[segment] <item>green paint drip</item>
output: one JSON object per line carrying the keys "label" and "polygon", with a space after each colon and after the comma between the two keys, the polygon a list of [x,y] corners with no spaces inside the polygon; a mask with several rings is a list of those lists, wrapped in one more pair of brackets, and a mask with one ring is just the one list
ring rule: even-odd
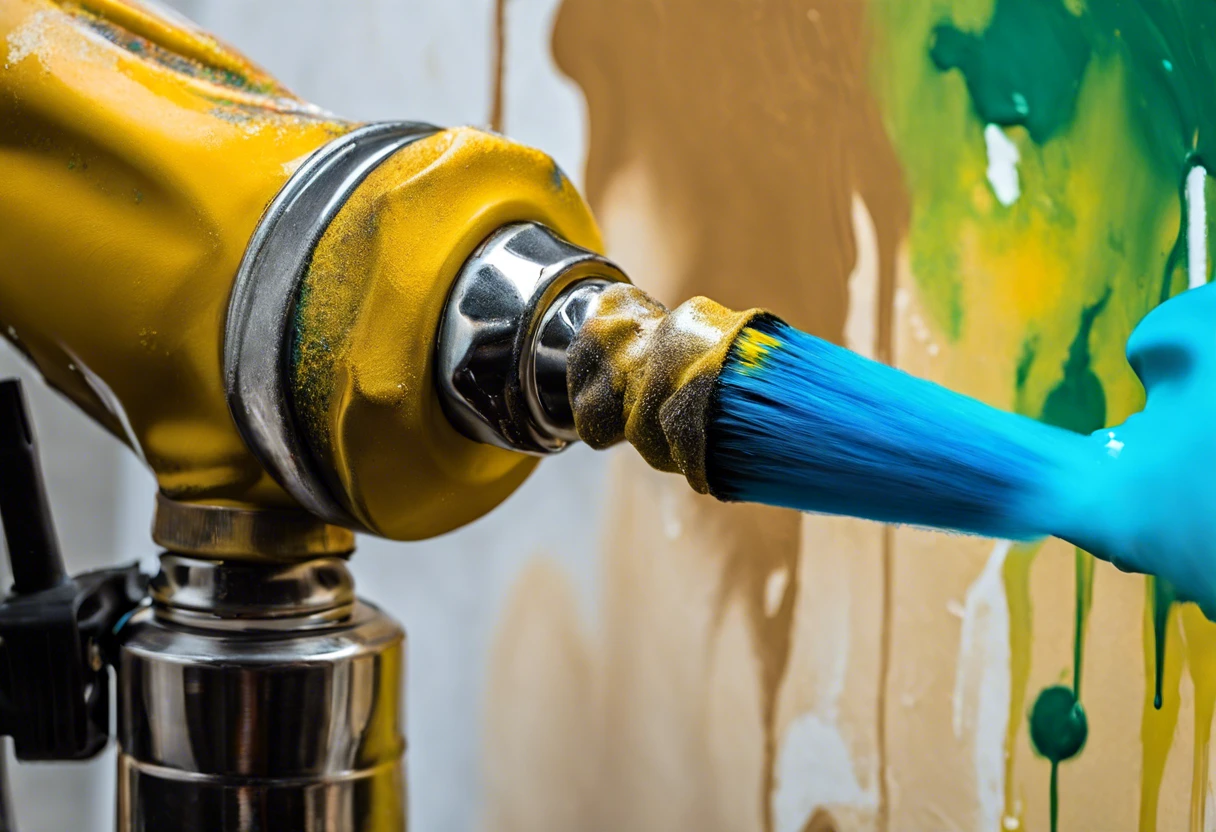
{"label": "green paint drip", "polygon": [[[1073,666],[1073,684],[1071,690],[1062,686],[1050,687],[1041,692],[1031,714],[1030,732],[1036,749],[1053,763],[1052,785],[1054,806],[1056,764],[1079,753],[1087,735],[1087,722],[1081,702],[1081,689],[1086,625],[1093,598],[1094,559],[1078,547],[1074,553],[1075,581]],[[1103,427],[1106,419],[1106,401],[1102,384],[1091,368],[1090,338],[1095,322],[1110,300],[1109,288],[1099,300],[1083,309],[1076,333],[1063,366],[1061,379],[1046,397],[1040,416],[1041,421],[1082,434],[1089,434]],[[1029,359],[1024,351],[1023,362],[1028,365]],[[1019,365],[1019,378],[1024,378],[1024,373]]]}
{"label": "green paint drip", "polygon": [[1059,806],[1058,787],[1058,774],[1059,768],[1058,763],[1053,761],[1051,765],[1049,793],[1050,803],[1050,828],[1051,832],[1057,832],[1058,828],[1058,810]]}
{"label": "green paint drip", "polygon": [[1166,653],[1167,628],[1171,609],[1177,601],[1177,593],[1169,582],[1159,578],[1150,578],[1152,589],[1152,610],[1155,654],[1154,677],[1154,708],[1160,710],[1163,704],[1163,683]]}
{"label": "green paint drip", "polygon": [[1091,368],[1090,338],[1095,321],[1109,301],[1111,293],[1109,288],[1097,302],[1083,309],[1077,331],[1064,365],[1062,379],[1046,398],[1040,416],[1041,421],[1082,434],[1090,434],[1106,425],[1106,402],[1102,384]]}

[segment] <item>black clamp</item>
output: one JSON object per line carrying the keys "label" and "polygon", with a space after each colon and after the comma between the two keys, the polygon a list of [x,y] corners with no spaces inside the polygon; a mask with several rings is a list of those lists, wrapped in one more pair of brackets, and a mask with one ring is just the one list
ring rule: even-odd
{"label": "black clamp", "polygon": [[134,564],[67,577],[45,494],[33,432],[18,379],[0,381],[0,511],[13,577],[13,591],[0,604],[0,734],[12,736],[17,758],[23,760],[76,760],[89,758],[102,751],[111,733],[109,708],[110,670],[116,628],[145,599],[147,579]]}

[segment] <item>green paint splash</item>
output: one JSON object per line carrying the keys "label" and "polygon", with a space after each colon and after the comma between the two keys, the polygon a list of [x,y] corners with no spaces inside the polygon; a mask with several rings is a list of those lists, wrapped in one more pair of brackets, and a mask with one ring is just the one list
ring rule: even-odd
{"label": "green paint splash", "polygon": [[[1053,305],[1027,305],[1045,316],[1022,318],[1021,351],[1003,356],[1014,373],[1016,410],[1085,434],[1138,409],[1142,393],[1122,362],[1126,333],[1148,310],[1185,286],[1186,230],[1185,178],[1190,167],[1216,161],[1216,3],[1200,0],[961,0],[936,5],[874,0],[874,16],[887,36],[875,65],[889,129],[903,161],[914,207],[909,256],[923,305],[943,333],[966,346],[964,315],[975,315],[975,298],[991,275],[968,273],[977,249],[992,263],[1029,246],[1042,253],[1044,267],[1059,266],[1062,296]],[[1078,549],[1074,556],[1076,579],[1073,686],[1043,690],[1031,713],[1032,742],[1051,763],[1052,828],[1058,809],[1058,764],[1083,748],[1084,720],[1080,697],[1086,623],[1093,593],[1093,559]],[[985,124],[1001,125],[1019,149],[1020,199],[998,211],[976,198],[987,161],[982,131]],[[1160,704],[1165,622],[1173,592],[1163,583],[1155,588],[1156,702]],[[1065,354],[1062,371],[1044,357]],[[1101,337],[1090,338],[1104,309]]]}
{"label": "green paint splash", "polygon": [[1031,740],[1035,750],[1051,762],[1050,787],[1050,822],[1052,832],[1058,830],[1058,768],[1060,763],[1077,755],[1084,748],[1088,735],[1088,725],[1085,711],[1073,690],[1067,686],[1057,685],[1043,689],[1030,712],[1029,728]]}
{"label": "green paint splash", "polygon": [[[998,0],[990,24],[980,33],[965,32],[948,23],[936,26],[930,55],[939,70],[959,69],[964,75],[971,98],[983,122],[1006,126],[1023,125],[1035,142],[1045,142],[1072,121],[1077,95],[1092,51],[1081,21],[1056,0]],[[1030,52],[1028,44],[1036,45]]]}
{"label": "green paint splash", "polygon": [[[985,123],[1025,127],[1033,140],[1041,145],[1066,129],[1073,119],[1085,74],[1093,54],[1123,67],[1127,104],[1146,159],[1164,175],[1181,184],[1190,168],[1216,158],[1216,84],[1212,83],[1216,66],[1216,4],[1200,0],[1142,0],[1138,2],[1094,2],[1075,15],[1059,0],[997,0],[990,23],[976,34],[945,23],[934,28],[930,55],[939,70],[957,69],[963,74],[974,110]],[[1185,250],[1185,222],[1180,209],[1179,229],[1164,265],[1159,303],[1175,291],[1177,267]],[[1185,205],[1178,184],[1179,206]]]}
{"label": "green paint splash", "polygon": [[[1093,596],[1094,558],[1079,548],[1074,553],[1075,575],[1073,675],[1073,687],[1053,686],[1041,691],[1031,712],[1029,728],[1034,748],[1051,762],[1050,800],[1052,830],[1056,829],[1058,813],[1058,765],[1081,751],[1088,736],[1088,723],[1081,701],[1081,691],[1086,627]],[[1077,330],[1062,368],[1062,377],[1045,399],[1040,416],[1041,421],[1085,435],[1090,434],[1106,425],[1106,401],[1103,386],[1091,367],[1090,339],[1095,322],[1110,301],[1111,293],[1108,287],[1099,300],[1082,310]]]}

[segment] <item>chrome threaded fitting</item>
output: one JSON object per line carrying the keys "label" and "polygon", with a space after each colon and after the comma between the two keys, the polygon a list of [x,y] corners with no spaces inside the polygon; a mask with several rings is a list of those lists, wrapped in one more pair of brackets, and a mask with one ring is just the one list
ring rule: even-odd
{"label": "chrome threaded fitting", "polygon": [[541,224],[515,223],[497,230],[468,259],[452,287],[439,329],[436,367],[439,395],[450,423],[471,439],[511,450],[538,455],[556,454],[578,438],[566,385],[567,349],[582,325],[592,300],[611,284],[629,281],[616,265],[596,253],[568,243]]}

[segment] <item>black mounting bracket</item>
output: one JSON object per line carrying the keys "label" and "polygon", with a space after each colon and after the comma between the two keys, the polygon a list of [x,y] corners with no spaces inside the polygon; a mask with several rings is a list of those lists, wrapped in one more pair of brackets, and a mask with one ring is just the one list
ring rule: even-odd
{"label": "black mounting bracket", "polygon": [[13,737],[16,756],[21,760],[84,760],[101,752],[111,734],[109,701],[111,661],[115,631],[146,596],[147,577],[134,564],[67,577],[56,537],[41,474],[35,439],[19,379],[0,380],[0,514],[13,576],[12,592],[0,604],[0,734]]}

